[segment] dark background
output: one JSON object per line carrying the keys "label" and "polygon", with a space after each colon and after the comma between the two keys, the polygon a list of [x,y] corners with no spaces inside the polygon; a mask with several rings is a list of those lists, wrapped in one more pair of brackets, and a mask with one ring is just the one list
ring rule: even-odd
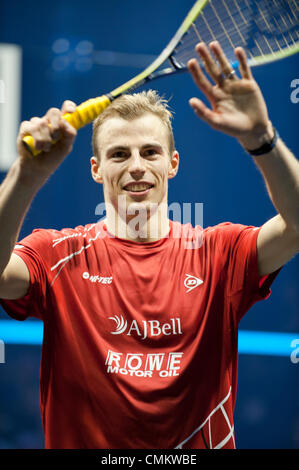
{"label": "dark background", "polygon": [[[44,114],[49,107],[60,107],[64,99],[71,99],[77,103],[110,91],[141,71],[149,57],[158,54],[167,43],[192,5],[194,0],[172,0],[144,2],[133,0],[80,1],[73,0],[42,2],[33,0],[9,2],[5,0],[0,4],[0,43],[11,43],[21,45],[23,54],[21,107],[21,120]],[[151,85],[167,98],[171,98],[170,105],[174,112],[174,131],[181,160],[178,176],[170,182],[169,202],[204,202],[204,227],[226,221],[259,226],[277,213],[268,197],[263,179],[251,159],[233,139],[212,130],[197,118],[189,106],[188,99],[199,94],[189,74],[183,74],[156,81]],[[295,364],[286,356],[240,355],[238,396],[235,414],[236,443],[238,448],[299,448],[298,378],[299,363]],[[71,227],[96,221],[95,207],[103,200],[102,190],[90,178],[89,159],[91,155],[91,125],[79,131],[73,152],[37,195],[27,216],[22,231],[22,236],[29,234],[35,227],[56,228]],[[43,448],[43,440],[39,411],[39,378],[40,346],[6,345],[5,364],[0,364],[0,448]],[[294,339],[299,330],[298,257],[292,260],[282,270],[273,285],[271,298],[254,306],[241,322],[240,329],[294,333]],[[298,155],[298,105],[290,101],[291,81],[298,77],[298,55],[287,59],[254,69],[255,76],[263,91],[272,121],[289,147]],[[101,64],[90,63],[88,55],[80,55],[80,48],[88,47],[89,43],[100,53]],[[53,51],[53,43],[62,38],[69,40],[69,49],[64,53],[58,54]],[[130,54],[122,61],[122,55],[116,55],[117,65],[111,52]],[[0,320],[9,318],[0,310]]]}

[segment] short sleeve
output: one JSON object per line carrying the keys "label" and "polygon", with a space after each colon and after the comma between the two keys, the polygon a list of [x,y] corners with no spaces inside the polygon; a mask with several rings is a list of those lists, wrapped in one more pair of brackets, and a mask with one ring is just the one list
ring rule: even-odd
{"label": "short sleeve", "polygon": [[270,287],[279,272],[281,268],[272,273],[261,277],[258,272],[258,264],[257,241],[258,234],[261,227],[247,226],[239,224],[227,223],[223,223],[219,232],[217,245],[223,260],[223,276],[225,277],[226,295],[230,305],[231,311],[239,322],[243,316],[251,307],[255,303],[261,300],[267,299],[271,293]]}
{"label": "short sleeve", "polygon": [[33,233],[22,240],[15,246],[13,253],[22,258],[28,268],[30,276],[30,282],[29,289],[26,295],[20,299],[12,300],[0,299],[0,303],[8,315],[17,320],[24,320],[28,317],[34,317],[43,320],[45,309],[45,300],[47,296],[47,291],[48,287],[46,269],[46,256],[49,244],[50,237],[46,230],[40,229],[36,229]]}

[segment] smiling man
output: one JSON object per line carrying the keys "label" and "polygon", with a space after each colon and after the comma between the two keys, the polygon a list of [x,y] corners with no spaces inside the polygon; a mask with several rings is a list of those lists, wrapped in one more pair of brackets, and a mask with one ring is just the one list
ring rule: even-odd
{"label": "smiling man", "polygon": [[[232,70],[218,43],[198,44],[197,49],[214,84],[204,75],[195,59],[189,62],[190,74],[212,105],[210,109],[196,97],[189,101],[195,113],[214,128],[236,138],[252,157],[263,176],[277,215],[260,227],[225,222],[205,229],[169,220],[167,210],[168,180],[177,175],[179,157],[174,145],[169,112],[165,103],[153,91],[119,98],[112,103],[94,123],[91,165],[92,178],[103,187],[107,213],[106,219],[96,223],[65,230],[37,230],[18,242],[19,231],[32,198],[72,149],[76,132],[62,117],[63,112],[73,112],[75,104],[67,100],[61,110],[51,108],[44,117],[22,123],[18,139],[19,158],[13,165],[0,189],[0,294],[2,305],[11,317],[22,320],[32,315],[44,321],[44,336],[41,366],[41,410],[46,448],[161,448],[235,448],[233,417],[237,388],[238,322],[255,302],[269,297],[271,284],[282,266],[299,251],[299,164],[272,126],[262,94],[249,69],[243,49],[237,47],[235,54],[239,62],[240,78]],[[38,158],[32,157],[23,146],[22,139],[29,132],[42,153]],[[135,227],[136,212],[141,214]],[[59,138],[53,147],[50,142]]]}
{"label": "smiling man", "polygon": [[[94,155],[91,160],[92,176],[96,182],[103,184],[107,215],[107,229],[115,235],[144,242],[162,238],[168,234],[169,228],[167,207],[168,195],[168,180],[176,175],[178,169],[179,159],[178,153],[175,149],[170,120],[170,114],[163,102],[154,91],[133,95],[126,95],[117,100],[95,121],[93,133],[93,149]],[[138,226],[129,223],[136,218],[138,213]]]}

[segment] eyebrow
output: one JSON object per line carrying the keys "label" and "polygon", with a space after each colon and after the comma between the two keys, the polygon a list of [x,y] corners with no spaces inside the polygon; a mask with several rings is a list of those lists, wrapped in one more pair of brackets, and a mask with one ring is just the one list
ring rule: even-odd
{"label": "eyebrow", "polygon": [[[116,146],[108,147],[106,154],[110,154],[116,151],[123,150],[125,151],[130,149],[130,147],[129,146],[121,145],[114,145]],[[155,147],[153,148],[158,148],[161,150],[163,149],[162,145],[156,142],[150,142],[152,143],[147,143],[142,146],[141,149],[142,150],[146,150],[144,149]]]}

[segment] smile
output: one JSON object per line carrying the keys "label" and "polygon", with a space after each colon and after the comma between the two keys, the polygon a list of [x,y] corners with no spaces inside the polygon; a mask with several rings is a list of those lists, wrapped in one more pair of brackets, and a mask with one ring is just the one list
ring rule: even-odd
{"label": "smile", "polygon": [[154,185],[150,183],[140,182],[139,183],[133,182],[135,183],[130,183],[126,185],[125,185],[123,189],[131,193],[144,193],[149,191]]}

